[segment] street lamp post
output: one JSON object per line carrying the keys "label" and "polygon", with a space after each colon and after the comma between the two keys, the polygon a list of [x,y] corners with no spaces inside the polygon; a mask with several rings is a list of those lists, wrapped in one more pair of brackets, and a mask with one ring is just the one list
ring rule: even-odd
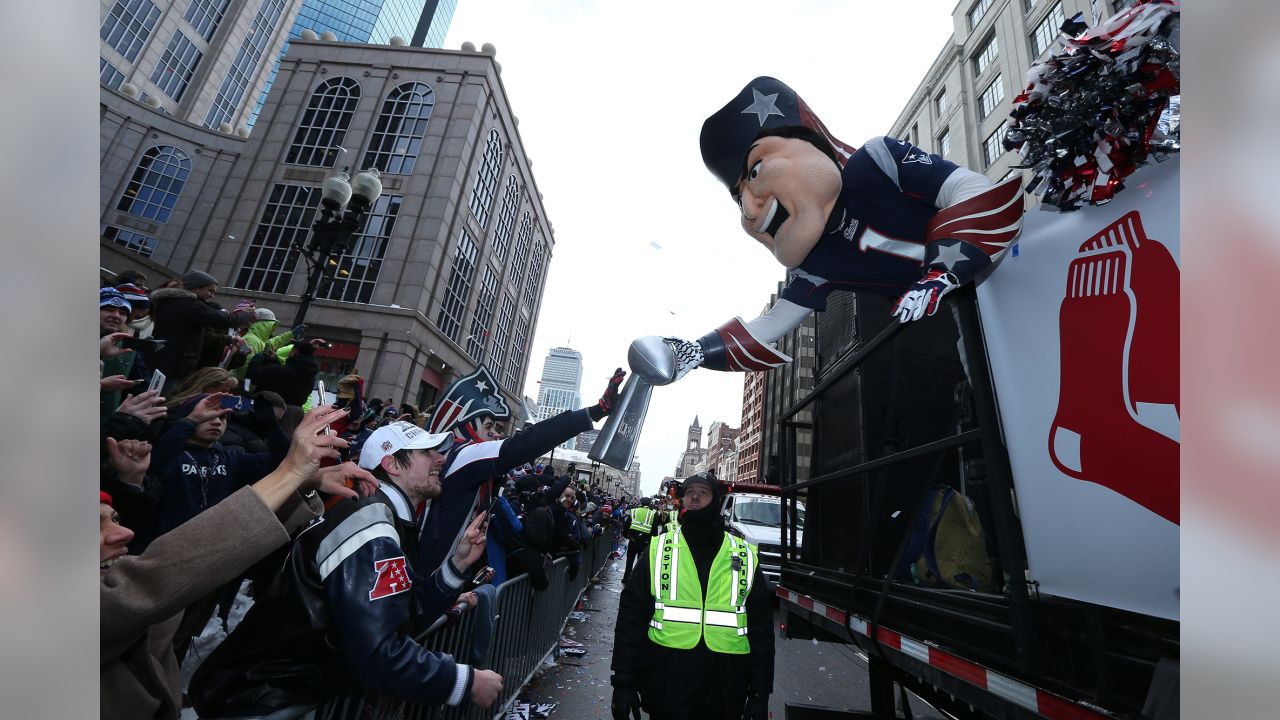
{"label": "street lamp post", "polygon": [[347,172],[340,172],[326,179],[322,187],[321,214],[313,225],[310,241],[305,248],[298,248],[309,265],[310,271],[301,304],[293,322],[294,328],[302,325],[320,283],[333,257],[351,250],[355,235],[360,231],[368,212],[381,194],[382,187],[377,168],[370,168],[349,179]]}

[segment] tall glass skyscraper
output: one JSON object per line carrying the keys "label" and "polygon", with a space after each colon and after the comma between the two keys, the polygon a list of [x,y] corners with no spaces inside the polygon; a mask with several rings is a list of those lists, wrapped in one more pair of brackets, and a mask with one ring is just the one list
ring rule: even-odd
{"label": "tall glass skyscraper", "polygon": [[[441,47],[452,19],[458,0],[305,0],[287,36],[290,41],[299,37],[303,30],[309,29],[319,34],[329,31],[334,33],[340,42],[388,44],[392,36],[398,36],[417,47]],[[286,42],[275,64],[249,121],[250,126],[254,123],[278,72],[279,61],[287,52],[290,45]]]}
{"label": "tall glass skyscraper", "polygon": [[[552,348],[544,362],[539,388],[537,421],[551,417],[567,410],[576,409],[581,406],[581,396],[580,391],[582,371],[582,357],[578,351],[565,347]],[[568,449],[573,449],[575,442],[572,438],[559,446]]]}

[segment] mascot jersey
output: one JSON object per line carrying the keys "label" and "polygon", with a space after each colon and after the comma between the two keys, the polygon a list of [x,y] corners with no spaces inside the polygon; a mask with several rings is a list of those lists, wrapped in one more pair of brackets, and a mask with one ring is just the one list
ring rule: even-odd
{"label": "mascot jersey", "polygon": [[798,305],[818,311],[826,310],[827,295],[836,290],[872,292],[896,296],[920,279],[925,257],[926,225],[939,210],[934,204],[943,183],[959,166],[907,142],[887,137],[873,138],[850,156],[842,171],[842,188],[822,237],[798,267],[789,269],[790,280],[780,297]]}

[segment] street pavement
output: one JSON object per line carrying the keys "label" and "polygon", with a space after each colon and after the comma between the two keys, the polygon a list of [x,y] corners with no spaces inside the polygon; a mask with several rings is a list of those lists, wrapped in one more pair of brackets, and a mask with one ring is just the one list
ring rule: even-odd
{"label": "street pavement", "polygon": [[[569,620],[564,636],[583,644],[586,654],[580,657],[560,656],[555,666],[534,679],[520,696],[534,705],[557,703],[547,717],[568,720],[611,720],[609,707],[613,691],[609,683],[615,619],[621,590],[622,560],[610,560],[586,593],[581,621]],[[777,638],[775,654],[775,690],[770,699],[771,719],[785,720],[784,706],[787,702],[866,712],[870,709],[866,661],[857,655],[855,646],[809,640],[788,640]],[[943,715],[912,695],[911,704],[914,717],[923,720],[942,720]]]}

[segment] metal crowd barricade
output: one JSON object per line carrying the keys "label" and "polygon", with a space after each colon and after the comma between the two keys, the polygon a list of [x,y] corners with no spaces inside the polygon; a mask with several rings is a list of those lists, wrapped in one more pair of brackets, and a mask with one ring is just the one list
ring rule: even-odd
{"label": "metal crowd barricade", "polygon": [[[557,647],[567,621],[590,581],[603,569],[613,548],[612,536],[607,531],[583,546],[578,575],[573,581],[568,579],[568,561],[564,558],[556,559],[548,573],[548,587],[540,592],[533,591],[527,574],[512,578],[498,587],[496,617],[490,646],[488,667],[503,677],[503,692],[491,710],[476,708],[466,698],[457,708],[422,706],[410,702],[382,697],[369,693],[340,697],[322,704],[316,711],[315,720],[486,720],[503,718],[518,694],[542,663]],[[470,654],[474,612],[467,612],[456,625],[421,635],[418,639],[428,649],[449,654],[464,663]]]}

